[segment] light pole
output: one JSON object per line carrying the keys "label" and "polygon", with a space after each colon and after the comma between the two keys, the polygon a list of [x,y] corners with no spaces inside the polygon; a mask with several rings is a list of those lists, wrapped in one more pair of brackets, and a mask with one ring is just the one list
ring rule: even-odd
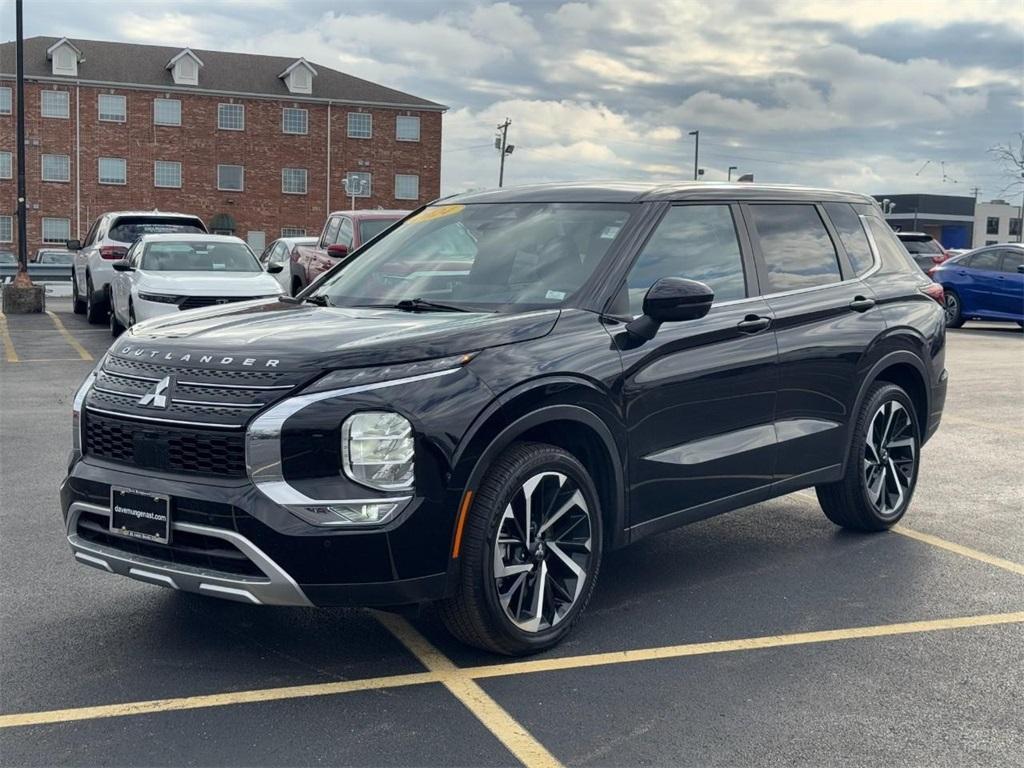
{"label": "light pole", "polygon": [[689,135],[695,137],[694,154],[694,165],[693,180],[698,180],[699,150],[699,138],[700,130],[689,131]]}
{"label": "light pole", "polygon": [[734,170],[738,170],[738,166],[729,166],[728,168],[728,172],[727,181],[731,181],[731,174]]}
{"label": "light pole", "polygon": [[22,0],[16,0],[16,80],[17,102],[16,137],[17,149],[17,175],[18,257],[18,270],[15,280],[16,284],[30,286],[31,281],[27,273],[27,212],[25,162],[25,113],[24,80],[23,25],[23,11]]}
{"label": "light pole", "polygon": [[351,206],[350,210],[355,212],[355,197],[365,192],[366,188],[366,181],[362,179],[356,181],[347,175],[343,182],[346,193],[350,196]]}

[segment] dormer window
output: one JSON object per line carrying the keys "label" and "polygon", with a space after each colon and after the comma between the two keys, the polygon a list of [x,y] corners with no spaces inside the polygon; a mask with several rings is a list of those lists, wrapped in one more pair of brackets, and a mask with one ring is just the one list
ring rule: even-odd
{"label": "dormer window", "polygon": [[204,66],[202,61],[191,49],[187,48],[180,52],[169,61],[165,68],[171,70],[175,85],[198,85],[199,69]]}
{"label": "dormer window", "polygon": [[84,61],[83,52],[66,38],[62,38],[47,49],[47,57],[51,62],[53,75],[78,76],[78,63]]}
{"label": "dormer window", "polygon": [[286,86],[291,93],[306,94],[312,94],[312,80],[317,74],[316,70],[307,62],[301,58],[297,60],[278,76],[285,81]]}

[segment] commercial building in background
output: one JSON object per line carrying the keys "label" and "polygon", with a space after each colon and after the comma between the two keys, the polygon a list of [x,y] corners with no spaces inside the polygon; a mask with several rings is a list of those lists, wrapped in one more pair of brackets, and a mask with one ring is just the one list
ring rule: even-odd
{"label": "commercial building in background", "polygon": [[974,197],[924,194],[873,195],[881,203],[888,201],[890,210],[886,213],[886,219],[893,228],[899,231],[918,231],[930,234],[946,248],[975,248],[990,244],[1021,241],[1021,207],[1002,200],[979,202]]}
{"label": "commercial building in background", "polygon": [[[202,216],[212,231],[243,236],[255,249],[278,237],[318,233],[328,211],[350,207],[353,199],[344,187],[347,178],[358,208],[413,208],[439,195],[443,105],[345,74],[304,59],[47,37],[25,39],[26,162],[29,250],[84,234],[95,217],[107,210],[154,209],[184,211]],[[15,43],[0,44],[0,244],[16,244]]]}

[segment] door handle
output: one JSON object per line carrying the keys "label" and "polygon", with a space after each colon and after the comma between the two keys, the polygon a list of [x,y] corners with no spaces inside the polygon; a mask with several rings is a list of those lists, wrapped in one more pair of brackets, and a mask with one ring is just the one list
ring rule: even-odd
{"label": "door handle", "polygon": [[744,320],[737,323],[737,328],[744,333],[755,333],[767,329],[771,323],[771,318],[754,315],[747,315]]}
{"label": "door handle", "polygon": [[956,273],[959,276],[963,276],[967,273],[963,270],[957,270]]}
{"label": "door handle", "polygon": [[856,296],[849,305],[849,309],[859,312],[863,312],[873,307],[876,303],[874,299],[861,296]]}

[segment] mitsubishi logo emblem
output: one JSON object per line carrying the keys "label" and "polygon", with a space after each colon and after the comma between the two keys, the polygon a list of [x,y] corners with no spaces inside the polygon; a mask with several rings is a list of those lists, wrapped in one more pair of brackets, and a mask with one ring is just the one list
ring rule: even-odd
{"label": "mitsubishi logo emblem", "polygon": [[166,376],[154,385],[152,389],[147,392],[137,401],[139,405],[162,409],[166,409],[172,388],[172,381],[171,376]]}

